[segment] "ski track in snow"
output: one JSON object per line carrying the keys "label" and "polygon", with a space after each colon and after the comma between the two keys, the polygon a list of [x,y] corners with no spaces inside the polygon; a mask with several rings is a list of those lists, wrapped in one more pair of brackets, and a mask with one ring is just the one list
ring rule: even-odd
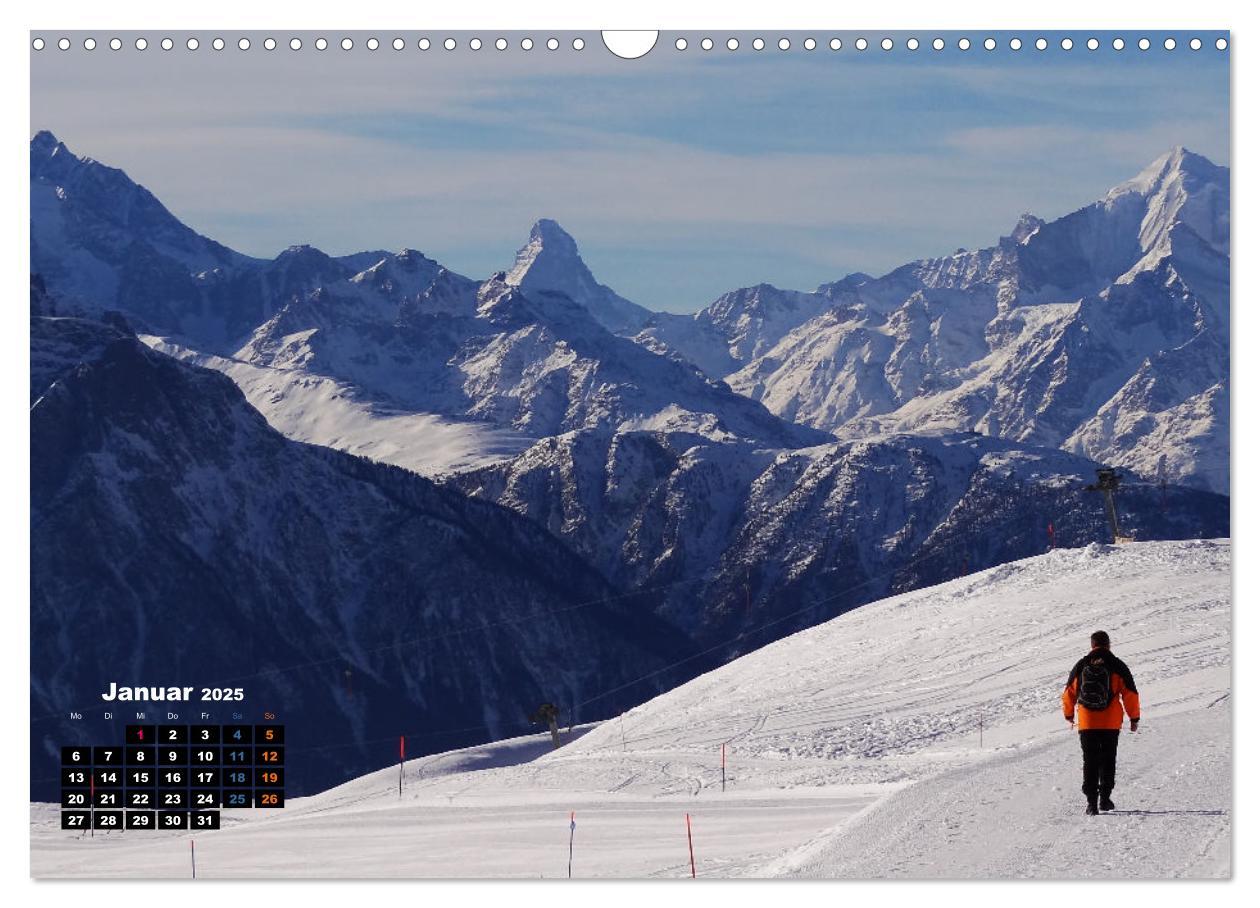
{"label": "ski track in snow", "polygon": [[[395,765],[275,811],[223,811],[224,830],[197,835],[198,877],[562,877],[566,874],[569,810],[577,810],[574,877],[688,877],[684,813],[691,813],[698,875],[721,877],[965,877],[1108,878],[1229,877],[1231,870],[1230,546],[1227,541],[1191,541],[1060,550],[872,604],[766,647],[612,719],[575,730],[562,749],[550,754],[543,734],[408,761],[404,795],[399,798]],[[1086,818],[1079,788],[1080,746],[1059,713],[1058,696],[1068,669],[1096,628],[1106,628],[1135,674],[1143,700],[1142,732],[1121,735],[1115,814]],[[32,804],[32,875],[39,877],[178,877],[188,875],[187,834],[127,833],[85,839],[58,829],[55,804]],[[727,742],[727,791],[722,791],[719,753]]]}

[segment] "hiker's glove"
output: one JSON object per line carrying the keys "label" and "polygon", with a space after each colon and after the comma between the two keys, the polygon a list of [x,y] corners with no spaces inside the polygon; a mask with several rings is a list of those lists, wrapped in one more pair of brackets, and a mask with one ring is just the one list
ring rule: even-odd
{"label": "hiker's glove", "polygon": [[1130,728],[1131,732],[1136,732],[1137,728],[1138,728],[1139,718],[1130,718]]}

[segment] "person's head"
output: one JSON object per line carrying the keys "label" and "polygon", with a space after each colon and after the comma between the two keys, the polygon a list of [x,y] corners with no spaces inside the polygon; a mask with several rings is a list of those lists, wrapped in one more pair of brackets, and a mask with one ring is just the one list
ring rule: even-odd
{"label": "person's head", "polygon": [[1110,649],[1110,638],[1106,631],[1099,630],[1093,633],[1090,638],[1091,648]]}

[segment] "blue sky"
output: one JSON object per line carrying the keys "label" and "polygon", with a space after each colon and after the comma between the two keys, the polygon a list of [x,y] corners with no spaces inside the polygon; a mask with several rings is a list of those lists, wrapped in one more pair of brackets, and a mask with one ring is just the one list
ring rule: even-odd
{"label": "blue sky", "polygon": [[[691,48],[676,52],[670,32],[640,61],[618,60],[590,33],[584,51],[532,49],[493,50],[467,51],[420,50],[409,33],[405,51],[363,49],[314,51],[312,33],[301,51],[263,51],[258,33],[252,50],[211,51],[205,34],[201,50],[148,51],[118,50],[32,53],[32,130],[50,128],[75,151],[124,168],[192,227],[249,254],[268,256],[291,244],[311,243],[335,254],[370,248],[415,248],[474,278],[506,268],[536,217],[554,217],[572,233],[597,277],[627,297],[657,310],[693,311],[728,289],[761,281],[805,290],[854,270],[879,273],[911,259],[992,243],[1025,211],[1052,218],[1091,202],[1177,143],[1229,164],[1229,54],[1212,48],[1217,33],[1199,33],[1205,48],[1192,52],[1177,32],[1178,49],[1138,51],[1136,33],[1101,33],[1102,48],[1089,52],[1080,33],[1068,53],[1057,47],[1063,33],[1045,33],[1051,49],[1035,51],[1036,34],[1018,33],[1025,47],[1012,53],[1002,32],[997,51],[985,52],[978,32],[964,53],[950,34],[944,51],[906,51],[901,33],[894,51],[855,50],[856,33],[825,33],[811,52],[791,33],[792,50],[749,49],[753,33],[741,33],[739,51],[697,49],[701,34],[685,33]],[[844,43],[837,53],[827,48],[833,34]],[[1128,49],[1110,49],[1117,34]]]}

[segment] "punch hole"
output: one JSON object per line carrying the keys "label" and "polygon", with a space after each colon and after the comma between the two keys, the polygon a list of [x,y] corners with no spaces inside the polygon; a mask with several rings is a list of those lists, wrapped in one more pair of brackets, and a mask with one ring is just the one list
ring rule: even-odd
{"label": "punch hole", "polygon": [[679,37],[675,42],[675,46],[678,51],[685,51],[688,46],[687,39]]}
{"label": "punch hole", "polygon": [[708,51],[712,49],[714,45],[713,39],[707,37],[701,40],[701,48],[706,51]]}
{"label": "punch hole", "polygon": [[59,39],[57,46],[60,50],[65,51],[70,50],[71,43],[68,38],[63,38]]}
{"label": "punch hole", "polygon": [[855,40],[854,47],[859,51],[864,51],[867,49],[868,45],[867,39],[860,37]]}
{"label": "punch hole", "polygon": [[431,41],[426,37],[422,37],[417,42],[417,47],[422,51],[427,51],[431,46]]}
{"label": "punch hole", "polygon": [[996,41],[993,37],[989,37],[984,40],[983,45],[985,50],[990,52],[995,50],[997,45]]}
{"label": "punch hole", "polygon": [[32,40],[32,48],[37,51],[41,51],[44,49],[45,45],[44,39],[37,37]]}
{"label": "punch hole", "polygon": [[958,44],[958,48],[963,51],[966,51],[970,49],[971,43],[969,39],[965,37],[959,39]]}
{"label": "punch hole", "polygon": [[1035,41],[1035,46],[1038,51],[1045,51],[1048,46],[1048,41],[1044,37],[1040,37]]}
{"label": "punch hole", "polygon": [[894,43],[891,38],[885,38],[881,41],[880,45],[883,50],[887,52],[892,50],[894,46]]}
{"label": "punch hole", "polygon": [[119,51],[122,47],[122,42],[119,38],[115,37],[110,40],[109,45],[112,51]]}
{"label": "punch hole", "polygon": [[328,46],[328,43],[326,39],[322,37],[316,39],[315,44],[316,49],[320,51],[326,50]]}
{"label": "punch hole", "polygon": [[752,41],[752,46],[755,51],[760,51],[764,49],[765,45],[765,42],[762,38],[758,37]]}
{"label": "punch hole", "polygon": [[932,40],[932,48],[936,51],[942,51],[945,46],[945,42],[942,38],[938,37]]}
{"label": "punch hole", "polygon": [[400,37],[396,37],[392,42],[392,46],[395,51],[402,51],[405,47],[405,41]]}
{"label": "punch hole", "polygon": [[299,38],[295,37],[290,40],[289,44],[291,51],[299,51],[302,47],[302,42]]}
{"label": "punch hole", "polygon": [[237,44],[238,48],[242,51],[248,51],[251,45],[248,38],[243,37],[238,40]]}
{"label": "punch hole", "polygon": [[[135,44],[136,49],[142,51],[147,49],[148,43],[146,39],[142,37],[136,39]],[[248,43],[245,45],[248,46]]]}
{"label": "punch hole", "polygon": [[212,40],[211,46],[216,51],[222,51],[225,47],[225,41],[221,37],[217,37]]}
{"label": "punch hole", "polygon": [[551,37],[546,41],[546,46],[549,51],[554,51],[558,49],[559,45],[559,41],[555,37]]}
{"label": "punch hole", "polygon": [[1218,50],[1223,51],[1228,48],[1228,42],[1224,37],[1216,39],[1215,45]]}
{"label": "punch hole", "polygon": [[199,47],[199,40],[193,37],[189,37],[186,42],[186,46],[189,51],[196,51]]}
{"label": "punch hole", "polygon": [[269,37],[264,40],[263,45],[265,50],[269,51],[273,51],[277,46],[277,41],[273,38]]}
{"label": "punch hole", "polygon": [[532,50],[533,46],[533,40],[527,37],[522,39],[521,44],[521,48],[526,51]]}
{"label": "punch hole", "polygon": [[804,40],[803,44],[804,48],[808,51],[812,51],[816,48],[817,44],[816,40],[812,37],[809,37]]}
{"label": "punch hole", "polygon": [[1012,51],[1019,51],[1022,47],[1022,41],[1017,37],[1012,37],[1009,42],[1009,46]]}
{"label": "punch hole", "polygon": [[162,39],[161,43],[161,47],[163,51],[169,51],[174,48],[174,43],[171,38],[167,37]]}
{"label": "punch hole", "polygon": [[585,42],[582,38],[578,37],[573,39],[572,46],[575,51],[579,51],[583,50],[585,46]]}
{"label": "punch hole", "polygon": [[781,51],[785,51],[790,50],[791,44],[790,40],[785,37],[778,40],[778,47]]}
{"label": "punch hole", "polygon": [[[641,58],[655,48],[660,33],[653,30],[607,30],[601,32],[601,38],[606,48],[617,57],[628,60]],[[683,45],[676,48],[682,50],[686,48],[685,39],[679,39]]]}
{"label": "punch hole", "polygon": [[919,48],[920,44],[919,39],[912,37],[906,40],[906,47],[911,51],[915,51]]}
{"label": "punch hole", "polygon": [[833,51],[840,51],[843,45],[840,38],[836,37],[831,39],[829,43],[830,49]]}
{"label": "punch hole", "polygon": [[1113,48],[1117,51],[1121,51],[1125,48],[1125,43],[1123,39],[1117,36],[1112,43]]}

